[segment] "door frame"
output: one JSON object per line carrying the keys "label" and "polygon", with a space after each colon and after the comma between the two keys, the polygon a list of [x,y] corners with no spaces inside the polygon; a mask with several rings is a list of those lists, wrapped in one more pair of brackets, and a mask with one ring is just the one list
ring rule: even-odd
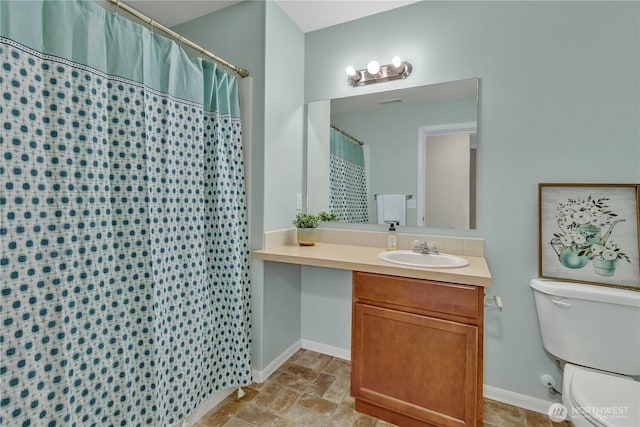
{"label": "door frame", "polygon": [[[426,169],[426,141],[429,136],[449,134],[460,133],[477,133],[477,122],[462,122],[458,123],[451,123],[418,127],[418,162],[417,205],[417,227],[425,227],[425,191]],[[477,137],[474,139],[477,141]]]}

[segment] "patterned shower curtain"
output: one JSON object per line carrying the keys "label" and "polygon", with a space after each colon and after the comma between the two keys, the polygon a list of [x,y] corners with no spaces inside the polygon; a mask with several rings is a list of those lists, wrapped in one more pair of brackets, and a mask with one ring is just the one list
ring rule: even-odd
{"label": "patterned shower curtain", "polygon": [[88,1],[4,2],[0,2],[0,125],[0,389],[0,426],[175,425],[215,391],[250,384],[250,305],[248,270],[247,214],[243,178],[243,155],[236,79],[209,62],[190,60],[175,44]]}
{"label": "patterned shower curtain", "polygon": [[367,188],[363,148],[359,143],[331,126],[330,131],[330,169],[329,208],[331,212],[336,214],[340,222],[357,223],[368,223]]}

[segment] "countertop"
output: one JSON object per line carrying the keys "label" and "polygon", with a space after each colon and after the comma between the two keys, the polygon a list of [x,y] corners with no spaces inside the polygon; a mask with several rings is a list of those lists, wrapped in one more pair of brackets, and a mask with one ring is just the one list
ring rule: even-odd
{"label": "countertop", "polygon": [[377,254],[385,250],[377,247],[344,245],[325,243],[317,243],[313,246],[284,245],[252,252],[252,257],[261,260],[313,266],[366,272],[463,284],[487,287],[491,286],[491,276],[486,261],[484,257],[460,256],[471,262],[467,267],[457,268],[421,268],[394,264],[378,259]]}

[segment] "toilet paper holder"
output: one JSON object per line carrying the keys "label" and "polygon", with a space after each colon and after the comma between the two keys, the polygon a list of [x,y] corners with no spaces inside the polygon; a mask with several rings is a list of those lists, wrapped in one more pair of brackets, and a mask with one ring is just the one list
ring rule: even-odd
{"label": "toilet paper holder", "polygon": [[497,311],[502,312],[503,308],[503,305],[501,297],[496,295],[485,295],[484,304],[485,308],[488,310],[493,311]]}

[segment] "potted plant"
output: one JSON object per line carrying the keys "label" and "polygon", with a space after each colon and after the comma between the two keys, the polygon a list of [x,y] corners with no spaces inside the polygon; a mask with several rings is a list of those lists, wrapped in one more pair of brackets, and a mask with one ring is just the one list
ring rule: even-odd
{"label": "potted plant", "polygon": [[323,222],[338,222],[339,220],[336,214],[334,213],[330,213],[323,211],[318,214],[318,216],[320,221]]}
{"label": "potted plant", "polygon": [[313,246],[317,240],[317,233],[316,233],[320,220],[319,216],[307,213],[298,213],[292,222],[297,228],[297,241],[300,246]]}

